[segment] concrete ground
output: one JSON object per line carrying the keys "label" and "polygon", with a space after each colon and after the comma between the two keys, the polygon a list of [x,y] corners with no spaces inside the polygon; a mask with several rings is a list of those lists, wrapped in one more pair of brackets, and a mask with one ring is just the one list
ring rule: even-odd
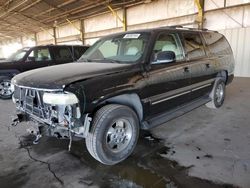
{"label": "concrete ground", "polygon": [[72,152],[67,152],[68,140],[58,140],[54,138],[43,137],[38,145],[32,145],[33,137],[27,134],[26,129],[33,123],[23,123],[15,127],[10,127],[11,119],[14,112],[14,105],[9,101],[0,101],[0,125],[1,129],[0,134],[0,188],[29,187],[45,188],[70,187],[125,187],[144,187],[191,188],[250,187],[250,92],[250,79],[238,78],[227,88],[227,95],[225,103],[223,107],[217,110],[212,110],[203,106],[183,116],[171,121],[148,132],[142,132],[139,142],[132,156],[120,164],[113,166],[106,166],[99,163],[92,158],[87,152],[84,141],[73,142]]}

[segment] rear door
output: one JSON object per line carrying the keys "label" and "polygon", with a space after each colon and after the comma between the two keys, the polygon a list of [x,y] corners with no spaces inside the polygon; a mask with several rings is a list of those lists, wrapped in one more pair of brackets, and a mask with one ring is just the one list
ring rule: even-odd
{"label": "rear door", "polygon": [[195,32],[185,31],[182,36],[183,36],[184,47],[187,59],[187,61],[189,65],[189,70],[191,74],[191,85],[192,91],[190,95],[190,99],[192,100],[198,98],[199,98],[207,94],[211,91],[213,84],[215,75],[214,74],[214,68],[208,52],[204,45],[204,42],[201,36],[200,32]]}
{"label": "rear door", "polygon": [[[151,117],[182,105],[189,101],[189,96],[190,92],[188,88],[190,84],[190,74],[188,71],[187,66],[188,66],[185,60],[182,45],[178,34],[176,33],[163,32],[159,34],[154,46],[152,57],[151,66],[150,70],[148,71],[147,84],[147,89],[143,90],[148,93],[146,94],[150,97],[148,99],[150,106],[150,108],[148,116]],[[158,53],[163,51],[173,51],[176,56],[176,61],[169,63],[158,63],[154,61]]]}
{"label": "rear door", "polygon": [[49,48],[50,47],[34,47],[29,53],[26,58],[19,66],[21,67],[22,71],[26,71],[38,68],[49,66],[53,64],[52,61],[53,63],[51,56],[51,52]]}
{"label": "rear door", "polygon": [[60,64],[69,63],[74,61],[73,57],[73,53],[71,47],[69,46],[54,46],[53,49],[54,64]]}

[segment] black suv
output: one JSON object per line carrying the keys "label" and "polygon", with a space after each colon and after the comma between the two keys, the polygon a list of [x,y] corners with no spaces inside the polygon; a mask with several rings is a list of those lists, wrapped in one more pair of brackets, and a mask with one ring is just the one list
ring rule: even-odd
{"label": "black suv", "polygon": [[166,27],[168,28],[163,28],[125,32],[105,37],[98,41],[80,58],[79,62],[40,69],[21,74],[13,78],[12,83],[15,89],[14,98],[18,111],[18,118],[14,119],[16,123],[23,120],[33,120],[40,123],[39,130],[43,130],[41,126],[46,127],[47,134],[70,139],[69,150],[71,145],[72,138],[85,138],[88,151],[96,159],[104,164],[113,165],[127,158],[132,152],[136,145],[140,129],[149,129],[187,112],[204,104],[212,108],[217,108],[222,105],[225,97],[225,86],[233,80],[234,60],[231,48],[223,35],[213,31]]}
{"label": "black suv", "polygon": [[78,60],[86,50],[87,50],[88,46],[77,46],[55,45],[49,45],[45,46],[39,46],[28,48],[24,48],[19,50],[8,58],[4,60],[0,61],[0,98],[7,99],[11,98],[12,94],[10,81],[12,77],[22,72],[38,68],[54,65],[72,62]]}

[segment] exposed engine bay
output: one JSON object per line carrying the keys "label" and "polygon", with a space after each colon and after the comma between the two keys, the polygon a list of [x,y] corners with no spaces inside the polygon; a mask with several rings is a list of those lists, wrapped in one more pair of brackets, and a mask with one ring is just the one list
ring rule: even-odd
{"label": "exposed engine bay", "polygon": [[70,139],[69,151],[70,149],[72,140],[74,136],[81,138],[86,138],[89,130],[91,119],[87,114],[81,116],[80,108],[78,104],[78,100],[74,94],[68,93],[59,92],[34,89],[35,88],[28,88],[15,86],[15,93],[13,96],[13,100],[16,105],[18,111],[17,118],[13,120],[13,126],[20,122],[25,121],[35,120],[35,122],[39,122],[38,131],[33,131],[36,135],[36,139],[41,138],[41,127],[45,128],[46,135],[50,136],[54,136],[61,139]]}

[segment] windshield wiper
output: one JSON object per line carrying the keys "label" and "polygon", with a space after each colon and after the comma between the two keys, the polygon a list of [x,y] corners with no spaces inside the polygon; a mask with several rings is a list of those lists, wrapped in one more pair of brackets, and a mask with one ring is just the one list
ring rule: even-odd
{"label": "windshield wiper", "polygon": [[92,62],[92,60],[91,59],[83,58],[84,59],[80,59],[77,61],[82,62]]}
{"label": "windshield wiper", "polygon": [[104,58],[99,60],[102,61],[103,60],[111,62],[112,63],[120,63],[120,61],[112,59],[106,58]]}
{"label": "windshield wiper", "polygon": [[91,59],[83,58],[85,59],[80,59],[79,62],[92,62],[96,61],[99,62],[103,61],[107,61],[111,63],[120,63],[120,61],[112,59],[107,58],[97,59]]}

